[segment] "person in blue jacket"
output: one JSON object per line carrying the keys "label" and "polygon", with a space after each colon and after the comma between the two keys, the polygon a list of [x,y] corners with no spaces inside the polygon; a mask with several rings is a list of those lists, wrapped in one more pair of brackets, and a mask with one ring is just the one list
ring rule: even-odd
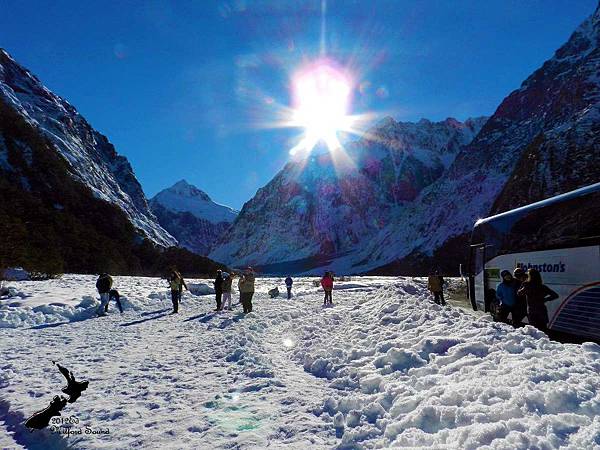
{"label": "person in blue jacket", "polygon": [[510,271],[504,269],[501,273],[502,282],[496,287],[496,296],[500,304],[497,319],[502,322],[508,323],[508,315],[512,313],[512,324],[516,327],[520,326],[523,319],[522,308],[520,308],[518,303],[517,292],[520,286],[520,282],[513,277]]}
{"label": "person in blue jacket", "polygon": [[287,290],[287,298],[290,299],[291,299],[291,293],[293,282],[292,278],[288,275],[286,279],[285,278],[285,282]]}

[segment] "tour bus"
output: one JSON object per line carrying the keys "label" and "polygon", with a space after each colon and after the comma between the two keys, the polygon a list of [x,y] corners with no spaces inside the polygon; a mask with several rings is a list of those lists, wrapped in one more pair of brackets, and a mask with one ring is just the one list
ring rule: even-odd
{"label": "tour bus", "polygon": [[504,269],[512,272],[517,266],[525,269],[534,268],[540,271],[544,283],[559,294],[559,298],[546,304],[548,310],[550,330],[600,341],[600,182],[592,185],[477,221],[472,232],[468,268],[468,297],[474,309],[488,312],[494,305],[496,287],[501,281],[500,274]]}

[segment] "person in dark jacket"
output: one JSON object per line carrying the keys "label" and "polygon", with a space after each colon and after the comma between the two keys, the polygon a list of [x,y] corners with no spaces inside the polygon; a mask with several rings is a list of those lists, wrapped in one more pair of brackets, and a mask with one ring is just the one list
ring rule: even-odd
{"label": "person in dark jacket", "polygon": [[513,325],[518,326],[515,321],[519,319],[517,312],[518,308],[517,292],[520,285],[518,281],[514,279],[509,270],[503,270],[501,273],[502,282],[496,287],[496,297],[500,303],[497,318],[497,320],[507,323],[509,314],[512,314]]}
{"label": "person in dark jacket", "polygon": [[547,309],[545,303],[556,299],[560,296],[554,291],[545,285],[544,285],[539,271],[533,268],[528,270],[527,275],[527,281],[524,282],[518,292],[526,298],[527,306],[527,312],[529,324],[537,328],[542,331],[546,331],[549,320]]}
{"label": "person in dark jacket", "polygon": [[252,300],[255,290],[255,277],[254,270],[250,267],[248,267],[240,278],[238,282],[238,286],[240,294],[240,301],[242,304],[244,313],[251,313],[253,310]]}
{"label": "person in dark jacket", "polygon": [[120,296],[119,292],[115,289],[111,289],[109,292],[109,303],[106,304],[105,308],[105,312],[108,313],[108,307],[111,300],[115,301],[119,310],[122,315],[123,311],[123,308],[120,300]]}
{"label": "person in dark jacket", "polygon": [[97,310],[97,314],[100,316],[106,316],[105,308],[108,304],[109,300],[109,294],[112,287],[113,282],[112,277],[106,273],[102,273],[99,277],[96,283],[96,287],[100,296],[100,304]]}
{"label": "person in dark jacket", "polygon": [[223,279],[222,272],[221,270],[217,270],[217,274],[215,279],[213,283],[214,284],[216,303],[216,311],[220,311],[221,309],[222,298],[223,290]]}
{"label": "person in dark jacket", "polygon": [[523,326],[523,320],[527,315],[527,304],[525,296],[519,293],[520,288],[527,279],[527,275],[521,267],[516,267],[513,272],[513,277],[515,281],[517,294],[516,299],[516,304],[513,310],[513,324],[515,327],[519,327]]}
{"label": "person in dark jacket", "polygon": [[293,280],[289,274],[285,280],[285,284],[287,289],[287,298],[290,299],[291,299],[291,292],[293,284]]}

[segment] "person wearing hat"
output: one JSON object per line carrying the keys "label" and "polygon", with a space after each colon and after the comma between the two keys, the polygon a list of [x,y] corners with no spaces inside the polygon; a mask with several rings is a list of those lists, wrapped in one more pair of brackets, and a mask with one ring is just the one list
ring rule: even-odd
{"label": "person wearing hat", "polygon": [[255,288],[255,278],[253,270],[250,266],[244,272],[240,279],[238,283],[238,287],[240,292],[240,300],[242,304],[244,313],[248,313],[252,312],[252,298],[254,294]]}

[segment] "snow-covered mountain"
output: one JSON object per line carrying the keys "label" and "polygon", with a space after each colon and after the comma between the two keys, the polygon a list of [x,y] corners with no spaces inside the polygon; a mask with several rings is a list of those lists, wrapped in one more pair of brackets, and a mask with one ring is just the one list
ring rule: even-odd
{"label": "snow-covered mountain", "polygon": [[461,149],[471,141],[485,122],[486,118],[470,119],[463,123],[451,118],[437,124],[424,119],[416,123],[398,123],[389,117],[367,133],[367,137],[347,145],[345,151],[314,153],[308,160],[300,159],[288,163],[268,185],[258,191],[255,197],[245,204],[233,226],[210,255],[214,259],[225,261],[231,264],[258,264],[268,271],[303,270],[320,265],[331,258],[355,252],[378,234],[392,219],[402,206],[414,200],[422,189],[434,182],[445,172]]}
{"label": "snow-covered mountain", "polygon": [[572,35],[562,47],[503,101],[475,139],[457,157],[444,177],[424,190],[416,201],[404,210],[404,214],[390,224],[361,251],[361,258],[345,261],[345,268],[366,269],[384,261],[391,262],[382,272],[423,270],[433,263],[455,271],[459,262],[464,262],[468,234],[476,219],[600,181],[600,76],[600,7]]}
{"label": "snow-covered mountain", "polygon": [[422,273],[434,265],[455,273],[459,263],[465,261],[469,233],[478,218],[600,181],[600,7],[573,34],[554,56],[528,78],[502,102],[489,120],[467,121],[464,125],[451,119],[437,125],[423,120],[416,124],[397,124],[389,118],[347,149],[356,166],[346,165],[336,172],[332,158],[326,155],[314,157],[304,163],[291,162],[243,208],[229,234],[210,255],[232,264],[254,263],[269,272],[334,270],[338,272]]}
{"label": "snow-covered mountain", "polygon": [[217,240],[231,225],[237,216],[238,212],[226,206],[215,203],[207,194],[184,180],[181,180],[169,188],[158,193],[149,201],[150,207],[158,219],[159,223],[171,234],[176,237],[180,245],[198,254],[206,255]]}
{"label": "snow-covered mountain", "polygon": [[530,131],[534,137],[522,153],[516,168],[494,205],[492,212],[505,210],[600,181],[600,5],[594,14],[579,27],[564,46],[559,49],[554,56],[524,82],[521,88],[509,97],[513,106],[528,104],[527,110],[523,111],[539,129]]}
{"label": "snow-covered mountain", "polygon": [[224,266],[175,246],[177,240],[159,225],[126,158],[119,155],[105,137],[99,133],[68,103],[48,90],[37,78],[17,63],[4,50],[0,51],[0,267],[23,266],[29,271],[53,274],[66,272],[89,273],[109,272],[115,274],[159,275],[173,265],[188,275],[209,274]]}
{"label": "snow-covered mountain", "polygon": [[[122,210],[141,235],[162,246],[176,245],[177,241],[165,230],[159,224],[150,210],[141,187],[127,159],[117,153],[107,138],[92,128],[90,124],[65,100],[54,94],[43,85],[38,78],[20,65],[4,50],[0,48],[0,102],[14,111],[30,126],[37,130],[67,162],[69,174],[89,188],[95,197],[113,204]],[[10,166],[7,157],[7,151],[0,135],[0,166],[8,170]],[[28,149],[22,148],[23,154],[27,160]]]}

